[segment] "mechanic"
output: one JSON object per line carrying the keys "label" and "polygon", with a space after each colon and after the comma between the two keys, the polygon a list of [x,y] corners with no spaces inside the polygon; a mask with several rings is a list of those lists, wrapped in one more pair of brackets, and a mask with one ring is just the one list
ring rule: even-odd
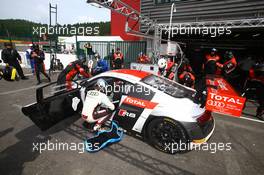
{"label": "mechanic", "polygon": [[225,76],[227,76],[231,74],[231,72],[232,72],[236,69],[237,65],[237,62],[235,57],[231,51],[227,51],[225,54],[224,59],[225,59],[223,64],[221,65],[220,66],[221,70],[222,68],[222,74]]}
{"label": "mechanic", "polygon": [[13,66],[11,67],[15,68],[19,75],[22,80],[27,80],[28,78],[24,76],[23,70],[22,69],[20,65],[22,63],[21,61],[21,57],[17,51],[17,50],[13,48],[12,43],[8,42],[10,43],[4,43],[5,49],[3,49],[1,55],[2,53],[1,57],[3,61],[6,65],[7,67],[9,66]]}
{"label": "mechanic", "polygon": [[77,60],[70,63],[67,66],[59,75],[57,79],[57,85],[61,85],[66,83],[67,81],[67,85],[66,86],[68,90],[71,90],[72,88],[72,81],[74,77],[78,74],[79,74],[85,77],[86,78],[90,78],[91,76],[90,74],[86,72],[88,69],[88,68],[85,64],[86,59],[80,59],[82,60]]}
{"label": "mechanic", "polygon": [[95,75],[105,72],[109,70],[109,67],[107,62],[104,58],[100,58],[102,57],[98,54],[95,54],[95,57],[97,61],[97,64],[95,68],[94,67],[93,75]]}
{"label": "mechanic", "polygon": [[222,66],[219,62],[220,58],[221,57],[217,55],[217,51],[214,47],[211,51],[211,53],[206,55],[205,59],[204,70],[206,74],[216,74],[218,66],[219,67],[221,68]]}
{"label": "mechanic", "polygon": [[158,75],[161,76],[168,78],[169,78],[170,75],[172,71],[173,65],[174,67],[175,63],[169,59],[168,62],[165,58],[161,58],[160,60],[159,58],[158,64],[159,70]]}
{"label": "mechanic", "polygon": [[97,131],[101,129],[102,124],[104,124],[107,120],[111,120],[111,116],[112,112],[115,108],[114,104],[111,102],[106,94],[107,92],[107,83],[104,79],[99,79],[96,83],[94,88],[96,89],[92,90],[88,90],[87,94],[85,99],[85,90],[83,87],[81,90],[81,98],[83,102],[82,117],[86,122],[91,123],[96,123],[94,127],[93,128],[94,131]]}
{"label": "mechanic", "polygon": [[264,120],[263,116],[264,112],[264,95],[263,91],[264,87],[264,83],[262,82],[263,83],[259,83],[256,91],[257,97],[257,99],[259,103],[259,105],[256,112],[256,117],[261,118],[259,119]]}
{"label": "mechanic", "polygon": [[26,51],[26,56],[27,60],[31,67],[31,70],[34,75],[35,72],[35,66],[34,59],[32,59],[31,54],[31,53],[33,50],[33,44],[30,44],[28,49]]}
{"label": "mechanic", "polygon": [[146,64],[150,63],[150,61],[149,57],[142,52],[138,55],[140,56],[137,58],[137,62],[142,64]]}
{"label": "mechanic", "polygon": [[7,81],[13,81],[18,79],[16,79],[17,77],[17,73],[16,69],[10,66],[6,66],[4,69],[0,69],[0,81],[2,78],[5,79]]}
{"label": "mechanic", "polygon": [[31,56],[33,60],[34,58],[35,65],[35,69],[36,77],[38,82],[37,85],[41,84],[40,75],[41,72],[48,80],[50,82],[51,80],[47,73],[45,71],[45,64],[44,66],[45,55],[43,51],[41,49],[40,51],[39,45],[35,45],[34,48],[35,49],[31,52]]}
{"label": "mechanic", "polygon": [[256,117],[257,117],[262,120],[264,120],[263,113],[264,115],[264,95],[263,91],[264,87],[264,64],[263,59],[260,58],[250,69],[249,72],[249,80],[256,83],[253,83],[253,88],[257,89],[256,90],[256,94],[257,100],[259,104],[259,105],[256,112]]}
{"label": "mechanic", "polygon": [[189,63],[189,60],[185,58],[182,63],[178,71],[179,79],[179,83],[185,85],[185,86],[194,88],[195,80],[194,72],[193,71]]}
{"label": "mechanic", "polygon": [[113,69],[120,69],[124,68],[124,57],[121,51],[120,52],[120,48],[117,48],[116,52],[114,54],[112,65],[113,65]]}

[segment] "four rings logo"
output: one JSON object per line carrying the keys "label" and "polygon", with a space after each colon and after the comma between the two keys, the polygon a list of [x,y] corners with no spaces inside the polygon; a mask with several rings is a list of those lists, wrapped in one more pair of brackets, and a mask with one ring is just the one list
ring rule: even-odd
{"label": "four rings logo", "polygon": [[207,104],[213,106],[222,108],[225,107],[225,103],[217,101],[209,100],[207,100]]}

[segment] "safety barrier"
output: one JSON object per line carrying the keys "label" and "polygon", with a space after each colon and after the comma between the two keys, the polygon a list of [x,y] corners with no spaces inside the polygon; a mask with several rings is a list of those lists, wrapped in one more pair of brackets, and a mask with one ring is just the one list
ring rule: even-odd
{"label": "safety barrier", "polygon": [[[57,54],[57,59],[61,59],[60,60],[62,63],[65,68],[70,62],[71,62],[77,59],[77,56],[76,55],[68,54]],[[26,57],[26,52],[17,52],[20,54],[22,61],[21,67],[26,68],[30,68],[30,64]],[[46,70],[49,70],[50,66],[50,55],[49,53],[45,53],[45,58],[44,62]],[[4,65],[4,63],[1,63],[1,65]],[[0,50],[0,54],[2,51],[3,50]],[[0,60],[1,58],[1,53],[0,55]]]}
{"label": "safety barrier", "polygon": [[146,42],[144,41],[81,41],[77,42],[77,54],[78,58],[85,57],[86,57],[86,53],[84,47],[85,44],[89,43],[92,45],[94,53],[95,52],[99,52],[100,56],[105,58],[106,59],[110,60],[112,55],[112,52],[119,48],[124,55],[124,61],[125,67],[129,68],[130,67],[130,63],[135,62],[140,52],[146,53]]}

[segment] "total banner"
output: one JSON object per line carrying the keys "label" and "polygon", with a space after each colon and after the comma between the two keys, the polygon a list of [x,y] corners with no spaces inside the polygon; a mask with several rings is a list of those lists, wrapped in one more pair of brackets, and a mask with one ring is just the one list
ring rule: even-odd
{"label": "total banner", "polygon": [[212,77],[208,76],[206,79],[207,86],[208,86],[207,90],[208,96],[207,94],[206,109],[207,110],[218,113],[232,116],[236,117],[240,117],[245,103],[246,99],[238,95],[238,94],[226,80],[221,77]]}

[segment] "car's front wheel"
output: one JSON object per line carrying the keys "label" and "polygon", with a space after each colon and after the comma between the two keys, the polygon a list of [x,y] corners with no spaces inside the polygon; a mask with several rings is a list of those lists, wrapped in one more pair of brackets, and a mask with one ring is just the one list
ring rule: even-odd
{"label": "car's front wheel", "polygon": [[177,153],[178,152],[185,152],[188,145],[188,137],[183,127],[177,122],[171,119],[165,117],[152,120],[148,125],[147,130],[147,135],[148,141],[152,146],[161,151],[166,153],[173,154]]}

